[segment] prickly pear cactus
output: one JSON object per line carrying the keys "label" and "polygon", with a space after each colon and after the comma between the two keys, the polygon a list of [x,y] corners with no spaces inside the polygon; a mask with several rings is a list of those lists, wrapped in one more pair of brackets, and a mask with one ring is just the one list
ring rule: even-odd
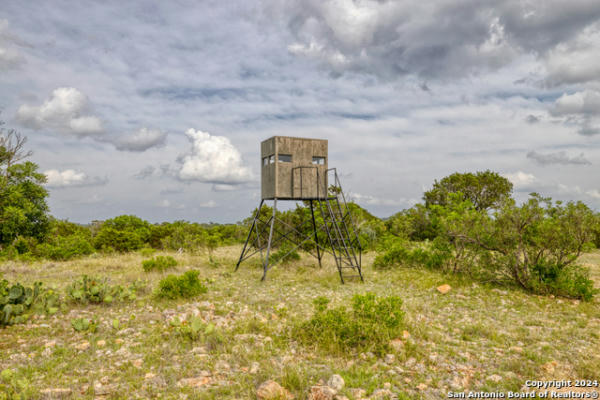
{"label": "prickly pear cactus", "polygon": [[106,278],[97,278],[84,275],[66,288],[66,292],[68,297],[72,302],[84,304],[93,303],[99,303],[110,304],[116,301],[132,301],[136,299],[136,292],[140,286],[135,283],[126,288],[119,285],[111,286]]}
{"label": "prickly pear cactus", "polygon": [[0,326],[10,325],[24,322],[28,319],[30,310],[39,295],[40,291],[41,283],[37,281],[32,288],[25,287],[19,283],[11,285],[6,279],[0,282]]}

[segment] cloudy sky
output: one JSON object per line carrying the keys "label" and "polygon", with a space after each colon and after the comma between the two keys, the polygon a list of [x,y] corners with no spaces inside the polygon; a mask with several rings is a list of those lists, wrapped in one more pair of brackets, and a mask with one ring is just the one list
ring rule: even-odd
{"label": "cloudy sky", "polygon": [[343,188],[360,204],[379,216],[388,216],[417,202],[434,181],[452,173],[492,169],[513,181],[517,198],[524,199],[531,190],[563,200],[580,200],[600,210],[600,2],[596,0],[433,0],[429,1],[343,0],[185,1],[154,2],[118,1],[41,1],[1,0],[0,23],[0,119],[27,136],[34,160],[47,175],[52,214],[81,223],[132,213],[154,222],[174,220],[233,222],[248,216],[259,200],[259,142],[275,134],[329,139],[329,164],[341,171]]}

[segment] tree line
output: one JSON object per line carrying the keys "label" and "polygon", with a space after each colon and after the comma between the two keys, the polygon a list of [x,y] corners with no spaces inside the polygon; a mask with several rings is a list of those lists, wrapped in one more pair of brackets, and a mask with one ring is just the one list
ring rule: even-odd
{"label": "tree line", "polygon": [[[512,196],[513,184],[496,172],[487,170],[473,173],[455,173],[434,182],[432,188],[424,193],[423,201],[386,219],[377,218],[355,203],[348,203],[364,251],[375,250],[379,253],[374,265],[378,268],[407,265],[419,265],[472,276],[484,281],[509,281],[527,290],[542,293],[555,293],[573,297],[588,298],[595,292],[586,270],[576,263],[582,253],[600,245],[600,215],[581,202],[557,202],[533,192],[526,203],[518,205]],[[55,219],[50,216],[46,200],[48,193],[43,185],[46,179],[35,163],[26,160],[32,153],[25,150],[26,138],[13,130],[6,130],[0,122],[0,258],[40,257],[58,260],[64,260],[97,252],[127,252],[148,248],[196,252],[207,250],[210,254],[215,247],[244,242],[255,211],[246,219],[236,224],[203,224],[181,221],[152,224],[132,215],[125,215],[85,225]],[[312,234],[312,224],[301,223],[312,220],[308,204],[298,204],[294,210],[278,211],[277,218],[295,230],[291,235],[297,241]],[[262,221],[268,221],[272,213],[271,207],[263,206],[259,214]],[[323,225],[323,218],[317,206],[315,215],[317,226]],[[327,245],[326,234],[318,232],[319,243]],[[312,250],[315,242],[307,241],[302,250]],[[275,240],[284,233],[275,231]]]}

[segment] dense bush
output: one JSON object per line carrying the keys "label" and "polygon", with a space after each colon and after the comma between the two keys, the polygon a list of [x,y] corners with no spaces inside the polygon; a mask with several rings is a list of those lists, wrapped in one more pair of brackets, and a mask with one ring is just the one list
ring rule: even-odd
{"label": "dense bush", "polygon": [[[199,224],[193,223],[189,223],[182,221],[177,221],[171,224],[162,224],[157,227],[153,227],[153,237],[151,245],[158,248],[173,250],[185,250],[193,253],[198,251],[204,247],[207,234],[205,229]],[[156,244],[156,240],[159,236],[160,231],[160,241]]]}
{"label": "dense bush", "polygon": [[373,263],[373,267],[379,269],[387,269],[396,266],[406,266],[407,264],[411,264],[411,254],[412,250],[408,248],[408,244],[404,241],[399,240],[395,242],[389,241],[388,242],[387,250],[379,253],[375,258]]}
{"label": "dense bush", "polygon": [[48,242],[37,245],[34,251],[34,255],[53,260],[68,260],[77,257],[88,255],[93,253],[94,249],[89,240],[85,235],[79,234],[73,234],[66,236],[59,236]]}
{"label": "dense bush", "polygon": [[72,283],[65,289],[68,297],[72,302],[84,304],[93,303],[100,303],[109,304],[115,301],[131,301],[136,299],[136,293],[139,288],[135,283],[126,288],[119,285],[110,286],[106,278],[95,278],[84,275]]}
{"label": "dense bush", "polygon": [[165,223],[153,226],[149,245],[154,246],[152,247],[173,250],[184,250],[192,252],[196,252],[206,248],[211,255],[213,250],[220,246],[243,242],[247,233],[247,228],[241,225],[225,224],[205,224],[191,223],[183,221],[177,221],[173,223]]}
{"label": "dense bush", "polygon": [[509,279],[525,289],[538,293],[549,293],[588,300],[594,295],[593,284],[589,278],[587,270],[575,264],[581,254],[592,247],[593,231],[596,222],[593,212],[581,202],[555,203],[534,193],[528,201],[518,207],[512,198],[491,216],[487,213],[478,211],[468,202],[463,202],[456,198],[446,207],[438,209],[442,219],[444,234],[455,247],[455,254],[464,258],[461,262],[467,264],[466,260],[477,263],[481,274],[487,271],[489,278],[502,279]]}
{"label": "dense bush", "polygon": [[375,258],[374,268],[388,268],[395,265],[422,265],[457,273],[464,273],[485,281],[510,281],[532,292],[590,300],[595,292],[587,270],[576,264],[578,257],[585,251],[592,248],[598,221],[593,212],[581,202],[555,203],[536,194],[521,206],[517,206],[514,200],[505,198],[500,208],[492,213],[474,206],[472,202],[459,192],[446,194],[443,205],[432,205],[429,209],[429,216],[436,224],[437,236],[432,242],[419,245],[411,244],[405,240],[387,241],[385,250]]}
{"label": "dense bush", "polygon": [[150,238],[151,230],[151,225],[147,222],[135,216],[129,215],[123,215],[105,221],[101,226],[94,239],[94,245],[96,249],[111,250],[122,252],[137,250],[143,247],[147,243]]}
{"label": "dense bush", "polygon": [[588,301],[599,291],[594,288],[594,283],[589,277],[589,270],[577,264],[562,266],[554,263],[546,264],[541,263],[533,266],[532,271],[532,278],[530,281],[530,287],[532,291],[539,293],[551,293],[559,296],[579,298]]}
{"label": "dense bush", "polygon": [[175,267],[177,265],[177,261],[173,257],[169,256],[157,256],[155,258],[143,261],[142,264],[143,269],[147,272],[152,271],[164,271],[171,268]]}
{"label": "dense bush", "polygon": [[387,243],[386,250],[377,255],[373,263],[373,267],[379,269],[388,269],[395,266],[405,266],[409,267],[420,266],[425,266],[432,269],[440,269],[445,270],[450,268],[454,256],[451,248],[442,238],[436,238],[431,244],[416,244],[401,240],[389,241]]}
{"label": "dense bush", "polygon": [[417,204],[411,208],[402,211],[395,214],[386,220],[385,223],[388,233],[399,238],[409,239],[413,241],[422,241],[435,239],[439,234],[439,222],[435,215],[431,211],[431,209],[421,204]]}
{"label": "dense bush", "polygon": [[94,248],[92,244],[92,232],[88,227],[67,221],[50,218],[49,231],[44,241],[30,248],[33,255],[54,260],[68,260],[77,257],[88,255],[94,252]]}
{"label": "dense bush", "polygon": [[50,218],[47,233],[42,237],[16,235],[11,242],[4,245],[0,244],[0,257],[4,259],[20,259],[27,260],[38,257],[61,261],[91,254],[96,250],[126,252],[144,249],[182,250],[192,252],[207,251],[212,255],[213,251],[220,246],[238,243],[244,240],[248,230],[245,226],[232,224],[203,224],[178,221],[171,223],[152,224],[137,217],[129,215],[125,215],[104,221],[94,221],[88,225],[80,225],[67,221]]}
{"label": "dense bush", "polygon": [[51,217],[49,231],[47,236],[48,238],[69,236],[78,234],[83,236],[89,240],[91,240],[92,235],[92,231],[89,226],[79,224],[71,222],[67,220],[61,220]]}
{"label": "dense bush", "polygon": [[160,281],[157,296],[161,298],[173,299],[182,298],[191,298],[207,292],[207,288],[202,283],[199,278],[199,271],[194,270],[190,270],[179,276],[175,275],[169,275]]}
{"label": "dense bush", "polygon": [[600,212],[595,215],[596,222],[594,227],[593,230],[594,239],[593,240],[594,244],[597,249],[600,249]]}
{"label": "dense bush", "polygon": [[285,244],[279,247],[276,251],[271,254],[269,258],[269,262],[271,265],[277,263],[284,265],[288,264],[293,261],[297,261],[301,259],[301,258],[297,250],[286,242]]}
{"label": "dense bush", "polygon": [[390,340],[400,335],[403,319],[402,300],[397,296],[379,297],[372,293],[367,293],[363,295],[355,295],[352,300],[352,309],[348,310],[343,306],[331,309],[327,307],[329,300],[324,297],[320,297],[315,300],[315,310],[312,317],[294,328],[293,335],[296,339],[308,345],[316,345],[323,350],[335,353],[346,353],[350,351],[371,351],[381,355],[389,350]]}

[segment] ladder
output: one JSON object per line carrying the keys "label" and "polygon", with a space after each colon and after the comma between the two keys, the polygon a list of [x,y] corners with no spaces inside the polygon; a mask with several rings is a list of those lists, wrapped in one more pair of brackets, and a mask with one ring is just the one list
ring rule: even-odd
{"label": "ladder", "polygon": [[346,203],[344,195],[335,169],[333,169],[335,176],[335,183],[333,187],[336,189],[336,193],[318,201],[325,228],[340,277],[342,284],[347,280],[356,279],[363,281],[361,266],[361,255],[362,251],[359,239],[354,227],[349,208]]}

